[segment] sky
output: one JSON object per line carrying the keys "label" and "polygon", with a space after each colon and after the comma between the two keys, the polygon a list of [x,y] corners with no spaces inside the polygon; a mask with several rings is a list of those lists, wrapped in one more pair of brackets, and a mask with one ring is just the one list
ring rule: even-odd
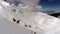
{"label": "sky", "polygon": [[60,8],[60,0],[40,0],[39,3],[39,5],[41,5],[43,10],[59,10]]}

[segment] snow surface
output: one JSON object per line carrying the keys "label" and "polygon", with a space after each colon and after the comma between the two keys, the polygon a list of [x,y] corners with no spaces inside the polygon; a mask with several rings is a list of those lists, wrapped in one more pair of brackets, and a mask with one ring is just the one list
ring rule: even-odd
{"label": "snow surface", "polygon": [[[36,25],[37,27],[39,27],[39,29],[36,29],[37,34],[40,34],[40,33],[43,34],[44,33],[44,34],[60,34],[60,26],[59,25],[60,25],[59,21],[60,22],[60,19],[53,17],[43,13],[40,13],[40,12],[34,12],[34,10],[31,10],[32,8],[28,6],[27,6],[27,8],[26,7],[22,7],[22,11],[23,13],[21,14],[21,12],[19,13],[19,11],[17,11],[16,13],[13,13],[9,11],[13,10],[11,9],[11,7],[9,8],[7,6],[9,5],[6,5],[4,6],[4,2],[3,3],[1,3],[1,5],[0,5],[1,8],[0,8],[0,34],[33,34],[32,31],[34,28],[32,29],[31,27],[31,30],[27,28],[20,26],[21,25],[21,23],[24,23],[24,24],[30,24],[32,27]],[[16,18],[21,20],[21,23],[18,25],[18,24],[16,24],[15,22],[14,23],[13,22],[12,23],[10,22],[12,20],[12,17]],[[29,10],[27,9],[29,7]],[[19,10],[16,8],[16,10]],[[38,32],[37,30],[39,30]],[[3,15],[1,16],[1,15]],[[2,17],[2,16],[4,16]],[[6,17],[4,18],[4,17]],[[5,18],[7,18],[5,19]],[[6,19],[8,19],[6,20]],[[25,21],[23,22],[23,21]],[[32,24],[32,23],[34,23]],[[33,24],[35,24],[33,25]],[[4,6],[4,7],[3,7]],[[12,7],[13,8],[13,7]],[[10,9],[11,9],[11,10]],[[31,11],[30,11],[31,10]],[[24,11],[24,12],[23,11]],[[32,25],[31,24],[32,24]],[[24,25],[23,25],[24,26]],[[42,29],[42,30],[41,30]]]}
{"label": "snow surface", "polygon": [[10,22],[0,15],[0,34],[31,34],[31,30],[25,28],[17,25],[18,24],[12,23]]}

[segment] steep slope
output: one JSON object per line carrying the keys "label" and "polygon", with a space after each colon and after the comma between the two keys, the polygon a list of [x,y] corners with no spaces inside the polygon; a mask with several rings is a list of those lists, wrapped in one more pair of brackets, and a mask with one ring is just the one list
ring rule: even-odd
{"label": "steep slope", "polygon": [[3,17],[0,15],[0,34],[32,34],[31,31],[31,30],[25,28],[17,25],[18,24],[12,23],[8,21]]}

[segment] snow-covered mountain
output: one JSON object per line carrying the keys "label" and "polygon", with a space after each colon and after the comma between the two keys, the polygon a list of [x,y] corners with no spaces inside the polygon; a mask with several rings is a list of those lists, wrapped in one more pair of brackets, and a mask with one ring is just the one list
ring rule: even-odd
{"label": "snow-covered mountain", "polygon": [[[4,1],[0,1],[0,15],[2,15],[0,20],[1,24],[0,22],[1,26],[0,25],[1,29],[0,32],[1,30],[1,34],[60,34],[60,25],[59,27],[60,23],[60,19],[56,18],[52,16],[47,15],[47,14],[40,12],[38,11],[40,10],[35,10],[37,9],[29,5],[19,4],[19,6],[15,6],[14,4],[10,4],[10,3]],[[3,16],[3,17],[2,18],[2,16]],[[6,20],[5,21],[5,19],[6,19]]]}

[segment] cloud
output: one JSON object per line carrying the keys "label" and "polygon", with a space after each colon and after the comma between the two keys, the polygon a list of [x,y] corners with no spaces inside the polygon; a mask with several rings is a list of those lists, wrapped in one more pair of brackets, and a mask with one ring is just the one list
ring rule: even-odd
{"label": "cloud", "polygon": [[40,10],[41,8],[40,4],[39,6],[38,3],[40,0],[10,0],[6,0],[7,2],[15,4],[15,2],[13,1],[18,1],[19,3],[19,1],[26,5],[35,6],[36,9]]}
{"label": "cloud", "polygon": [[27,5],[29,5],[33,6],[38,4],[39,0],[18,0],[20,1]]}
{"label": "cloud", "polygon": [[35,7],[37,11],[43,10],[41,8],[43,7],[40,5],[38,5],[38,2],[41,0],[18,0],[24,3],[23,4],[27,5],[34,6],[34,9]]}
{"label": "cloud", "polygon": [[26,5],[31,5],[32,6],[37,5],[40,0],[5,0],[11,3],[14,3],[14,1],[19,1]]}

